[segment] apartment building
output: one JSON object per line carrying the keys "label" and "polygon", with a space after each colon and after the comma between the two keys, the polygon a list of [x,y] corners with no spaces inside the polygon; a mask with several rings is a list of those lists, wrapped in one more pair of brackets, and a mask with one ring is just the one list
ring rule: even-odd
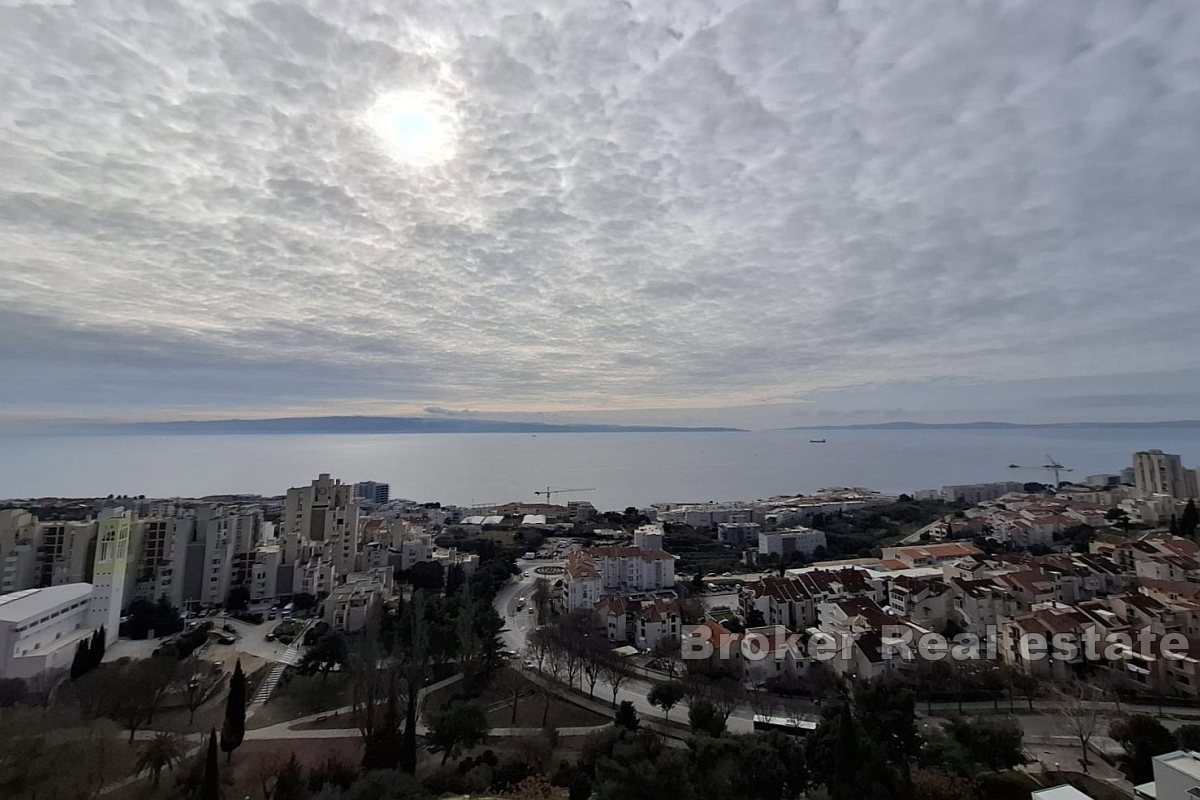
{"label": "apartment building", "polygon": [[1168,454],[1156,449],[1136,452],[1133,457],[1133,464],[1135,483],[1138,494],[1144,498],[1159,493],[1175,499],[1184,499],[1195,496],[1195,476],[1183,467],[1181,457],[1176,454]]}
{"label": "apartment building", "polygon": [[763,555],[774,555],[785,559],[795,556],[811,558],[818,549],[823,549],[827,546],[825,532],[815,529],[799,527],[781,531],[760,533],[758,537],[758,554]]}
{"label": "apartment building", "polygon": [[332,561],[338,574],[347,575],[354,570],[358,553],[359,527],[359,505],[353,493],[353,486],[331,478],[328,473],[323,473],[308,486],[290,488],[287,492],[279,530],[281,538],[285,539],[285,559],[299,553],[305,543],[320,544],[324,557]]}

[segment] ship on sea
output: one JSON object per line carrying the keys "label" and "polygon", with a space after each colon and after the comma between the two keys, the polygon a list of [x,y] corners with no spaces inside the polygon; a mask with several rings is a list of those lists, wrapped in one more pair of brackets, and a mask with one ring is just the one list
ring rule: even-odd
{"label": "ship on sea", "polygon": [[810,443],[826,443],[826,439],[825,438],[822,438],[818,439],[810,439]]}

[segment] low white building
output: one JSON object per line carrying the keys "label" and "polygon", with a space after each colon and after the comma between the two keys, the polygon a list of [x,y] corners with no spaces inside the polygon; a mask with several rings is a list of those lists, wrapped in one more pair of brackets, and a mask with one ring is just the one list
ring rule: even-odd
{"label": "low white building", "polygon": [[795,554],[811,557],[817,549],[826,547],[826,537],[823,531],[801,527],[787,530],[764,533],[760,533],[758,537],[758,551],[760,555],[775,555],[783,557]]}
{"label": "low white building", "polygon": [[75,583],[38,589],[28,589],[0,596],[0,678],[29,678],[47,670],[70,667],[79,641],[93,633],[90,619],[93,585],[86,583]]}

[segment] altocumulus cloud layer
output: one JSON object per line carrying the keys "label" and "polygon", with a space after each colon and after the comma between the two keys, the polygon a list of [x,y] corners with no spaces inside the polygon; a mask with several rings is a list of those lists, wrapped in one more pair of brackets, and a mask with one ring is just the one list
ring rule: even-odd
{"label": "altocumulus cloud layer", "polygon": [[[1200,235],[1200,7],[1190,0],[985,3],[723,0],[412,0],[408,2],[2,2],[0,9],[0,360],[3,412],[150,415],[179,410],[444,406],[477,409],[583,409],[736,405],[803,400],[810,391],[896,382],[1096,375],[1195,367],[1200,328],[1195,296]],[[418,117],[396,121],[390,141],[367,123],[380,97],[418,98]],[[435,135],[435,158],[396,158],[408,138]]]}

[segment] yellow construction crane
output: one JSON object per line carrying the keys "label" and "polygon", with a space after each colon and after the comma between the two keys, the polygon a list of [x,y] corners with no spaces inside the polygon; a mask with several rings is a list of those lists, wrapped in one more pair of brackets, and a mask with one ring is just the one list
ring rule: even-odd
{"label": "yellow construction crane", "polygon": [[552,498],[553,494],[587,492],[596,491],[596,488],[570,488],[552,487],[548,486],[543,490],[534,491],[534,495],[545,496],[548,503],[552,503]]}

